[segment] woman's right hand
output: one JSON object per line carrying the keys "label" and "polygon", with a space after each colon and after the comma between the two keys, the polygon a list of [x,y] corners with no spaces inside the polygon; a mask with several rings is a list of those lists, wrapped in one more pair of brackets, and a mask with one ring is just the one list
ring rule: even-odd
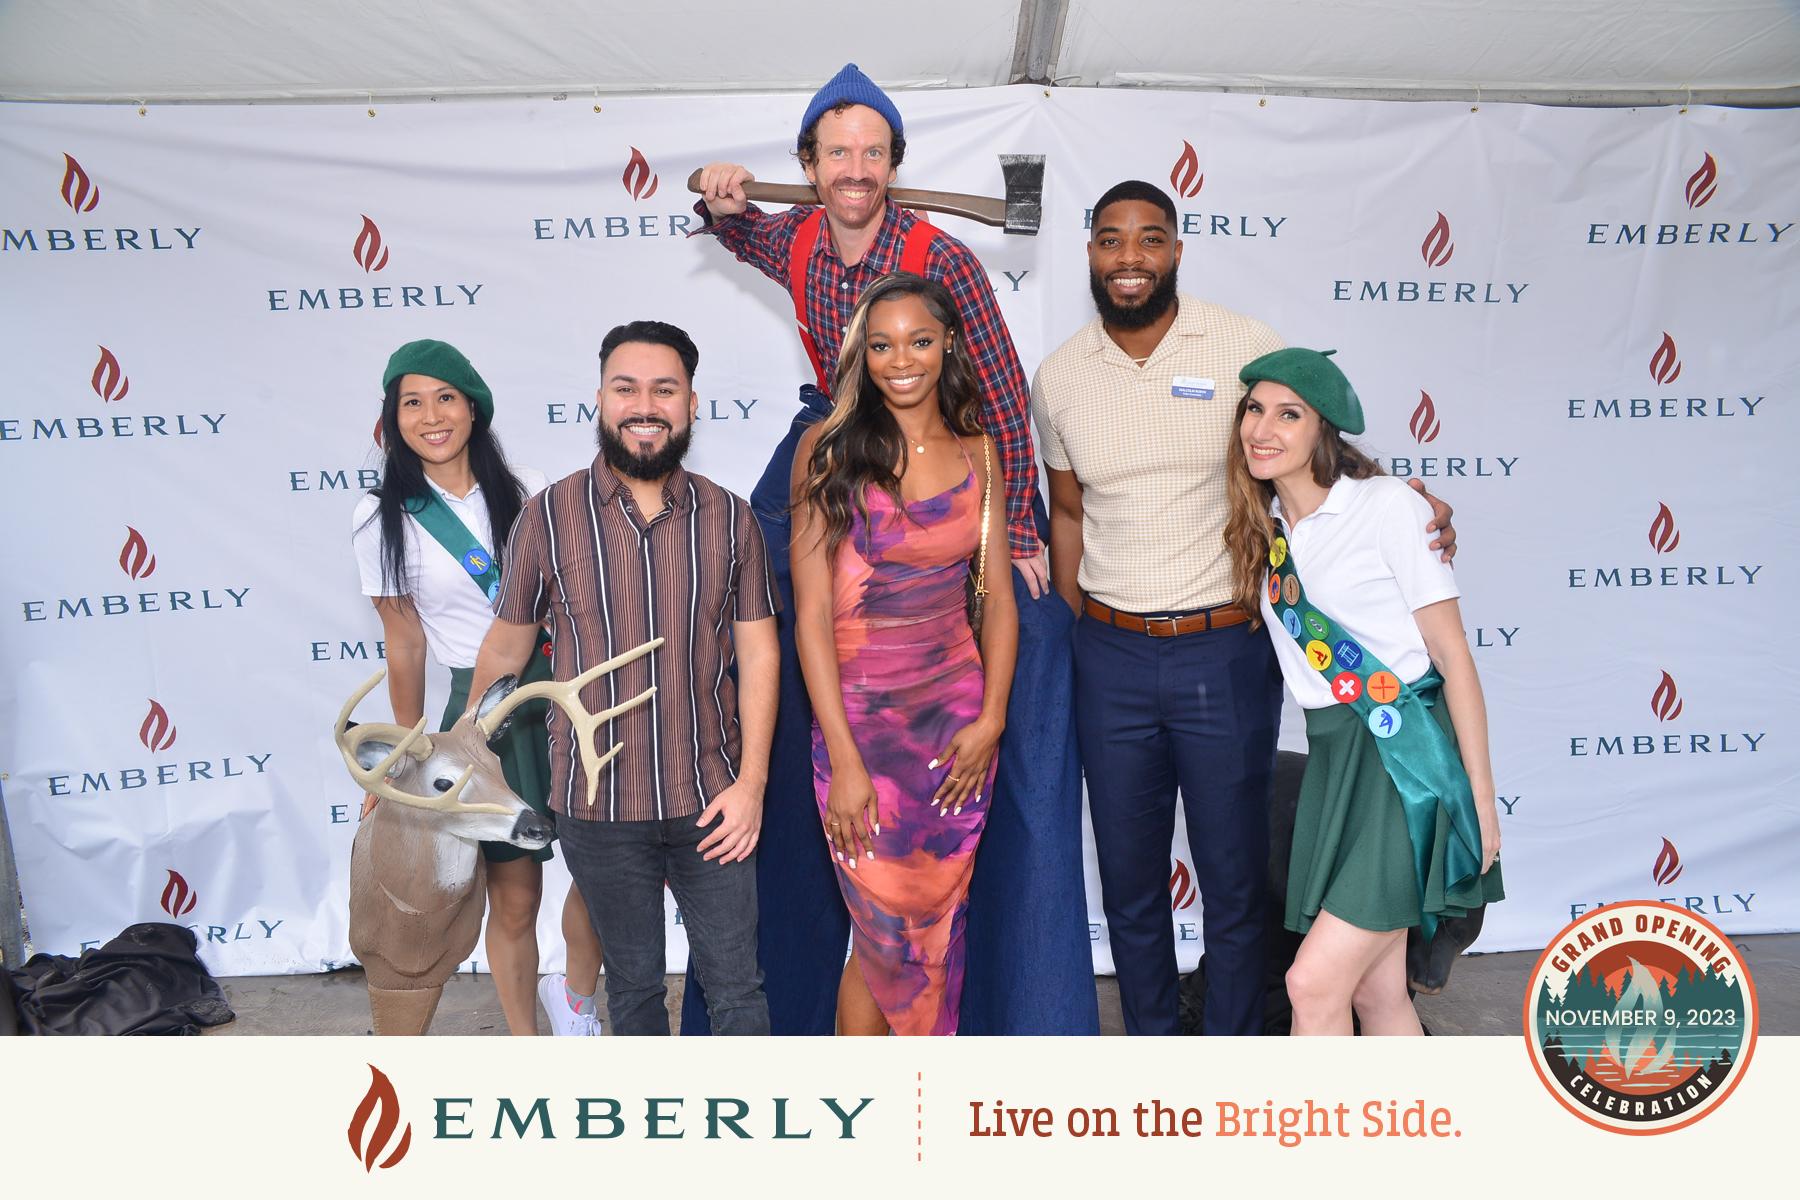
{"label": "woman's right hand", "polygon": [[828,792],[825,819],[825,833],[834,853],[853,870],[858,856],[873,856],[873,841],[878,825],[878,798],[871,778],[860,760],[840,768],[834,764]]}

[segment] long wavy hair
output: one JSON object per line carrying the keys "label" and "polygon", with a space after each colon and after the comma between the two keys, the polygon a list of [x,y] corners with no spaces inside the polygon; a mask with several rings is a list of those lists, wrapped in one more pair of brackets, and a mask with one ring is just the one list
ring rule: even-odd
{"label": "long wavy hair", "polygon": [[[391,595],[407,595],[405,523],[407,502],[427,497],[430,488],[420,458],[405,442],[398,425],[399,389],[403,376],[386,386],[381,416],[382,445],[386,453],[380,485],[370,491],[378,500],[377,512],[369,519],[379,521],[382,550],[382,575],[384,591]],[[494,544],[490,547],[497,567],[504,562],[505,541],[525,501],[525,488],[507,466],[498,440],[486,419],[476,410],[468,447],[471,467],[487,507]]]}
{"label": "long wavy hair", "polygon": [[883,276],[865,290],[854,311],[838,357],[832,391],[833,406],[814,445],[794,508],[815,506],[822,519],[828,557],[833,557],[850,530],[853,513],[868,519],[864,493],[870,485],[885,491],[903,513],[897,465],[904,460],[906,446],[899,426],[867,369],[868,317],[875,304],[907,296],[918,296],[932,317],[945,327],[947,348],[937,389],[938,409],[949,428],[961,437],[982,433],[977,417],[982,397],[953,297],[943,284],[910,273],[896,272]]}
{"label": "long wavy hair", "polygon": [[[1260,601],[1275,527],[1269,505],[1275,494],[1273,483],[1255,479],[1248,471],[1240,434],[1249,399],[1248,390],[1238,405],[1227,454],[1227,491],[1230,511],[1223,536],[1232,570],[1235,601],[1250,615],[1253,626],[1260,623]],[[1315,484],[1328,488],[1340,478],[1363,479],[1385,474],[1377,462],[1345,439],[1339,429],[1321,417],[1319,437],[1310,460],[1310,471]]]}

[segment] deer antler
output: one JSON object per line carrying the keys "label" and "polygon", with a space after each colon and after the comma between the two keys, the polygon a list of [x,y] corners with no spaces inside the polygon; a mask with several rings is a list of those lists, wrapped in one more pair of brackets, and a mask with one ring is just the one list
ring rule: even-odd
{"label": "deer antler", "polygon": [[[448,791],[430,797],[401,791],[387,780],[387,775],[403,755],[408,754],[422,762],[432,754],[432,742],[424,733],[426,718],[422,717],[417,725],[410,728],[391,723],[363,723],[349,729],[349,719],[356,706],[381,682],[386,672],[383,668],[369,678],[351,697],[341,710],[334,728],[334,737],[352,778],[367,791],[379,797],[415,807],[443,811],[458,809],[463,812],[508,815],[514,810],[500,804],[460,805],[460,795],[475,770],[471,764]],[[394,748],[375,767],[364,770],[357,760],[356,753],[363,742],[377,738],[394,741]]]}
{"label": "deer antler", "polygon": [[601,676],[647,655],[662,645],[665,639],[659,637],[603,662],[565,682],[541,681],[517,688],[484,716],[477,718],[476,725],[484,735],[491,736],[511,711],[527,701],[543,698],[553,701],[561,708],[575,729],[575,744],[580,753],[587,778],[587,802],[590,807],[595,803],[601,770],[622,750],[622,743],[616,744],[602,757],[595,748],[594,739],[600,725],[643,703],[655,695],[657,688],[652,686],[635,696],[597,713],[589,713],[580,700],[580,691]]}

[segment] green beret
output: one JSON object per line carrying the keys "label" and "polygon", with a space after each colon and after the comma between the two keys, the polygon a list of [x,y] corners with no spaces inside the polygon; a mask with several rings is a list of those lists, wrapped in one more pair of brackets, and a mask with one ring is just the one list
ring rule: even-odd
{"label": "green beret", "polygon": [[1332,425],[1347,434],[1361,434],[1366,427],[1360,400],[1341,369],[1328,358],[1335,350],[1318,351],[1295,347],[1289,347],[1266,354],[1245,365],[1239,372],[1239,380],[1247,385],[1266,380],[1288,387]]}
{"label": "green beret", "polygon": [[434,378],[453,385],[469,399],[484,425],[492,422],[494,408],[491,392],[482,377],[460,351],[446,342],[425,339],[407,343],[394,352],[387,364],[383,377],[384,390],[404,375],[415,374]]}

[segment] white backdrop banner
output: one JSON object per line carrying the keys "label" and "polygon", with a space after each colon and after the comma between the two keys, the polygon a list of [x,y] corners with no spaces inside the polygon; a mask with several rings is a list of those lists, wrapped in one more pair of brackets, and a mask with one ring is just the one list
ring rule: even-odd
{"label": "white backdrop banner", "polygon": [[[359,798],[329,737],[338,705],[381,661],[380,625],[359,591],[349,547],[350,510],[380,470],[371,438],[387,354],[414,337],[445,338],[466,351],[493,387],[508,457],[560,477],[592,458],[597,344],[612,324],[647,316],[683,324],[701,347],[696,469],[745,494],[789,421],[804,366],[782,290],[701,237],[683,182],[697,164],[737,159],[767,180],[798,177],[788,152],[801,98],[736,96],[330,107],[0,107],[0,347],[14,380],[0,401],[0,491],[13,530],[0,586],[0,768],[36,947],[71,954],[143,919],[192,925],[218,974],[317,971],[347,962],[347,865]],[[1573,914],[1607,901],[1646,896],[1688,906],[1735,934],[1800,928],[1800,686],[1780,666],[1800,530],[1780,446],[1795,443],[1800,372],[1800,121],[1793,112],[1557,109],[1022,88],[905,94],[909,184],[994,193],[999,151],[1049,155],[1044,232],[1031,240],[942,219],[982,255],[1028,371],[1091,315],[1083,250],[1089,205],[1111,183],[1136,176],[1168,187],[1181,213],[1183,290],[1262,318],[1292,343],[1337,348],[1370,413],[1365,445],[1396,475],[1420,478],[1456,507],[1467,629],[1487,686],[1510,898],[1490,911],[1481,949],[1537,948]],[[1183,840],[1171,848],[1171,903],[1185,969],[1198,953],[1201,915]],[[560,865],[548,875],[540,933],[548,965],[559,962]],[[1089,907],[1097,970],[1110,970],[1090,853]],[[680,970],[686,947],[671,906],[670,964]],[[379,693],[358,715],[388,719]]]}

